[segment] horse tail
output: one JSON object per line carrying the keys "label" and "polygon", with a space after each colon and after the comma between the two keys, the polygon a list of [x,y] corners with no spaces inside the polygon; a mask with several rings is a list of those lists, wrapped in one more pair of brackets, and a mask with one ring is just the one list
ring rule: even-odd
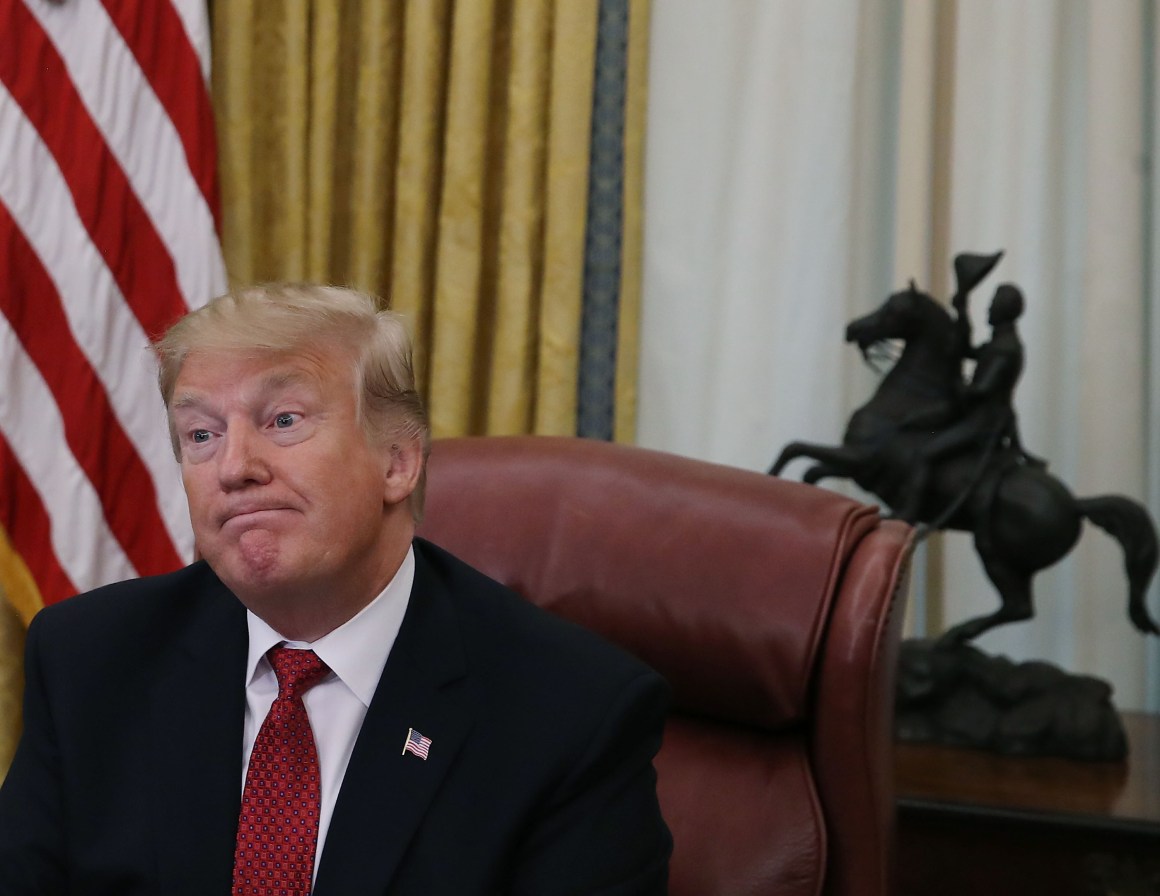
{"label": "horse tail", "polygon": [[1129,583],[1129,616],[1134,626],[1142,632],[1160,635],[1160,627],[1149,615],[1146,603],[1146,592],[1157,566],[1160,551],[1155,527],[1145,508],[1136,501],[1117,495],[1105,495],[1096,497],[1078,499],[1077,503],[1083,516],[1107,532],[1119,542],[1124,554],[1124,561]]}

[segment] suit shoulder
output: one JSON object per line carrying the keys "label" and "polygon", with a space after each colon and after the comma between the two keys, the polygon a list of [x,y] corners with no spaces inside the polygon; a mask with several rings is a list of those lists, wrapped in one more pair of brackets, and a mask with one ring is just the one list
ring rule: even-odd
{"label": "suit shoulder", "polygon": [[170,573],[122,581],[102,586],[47,606],[35,615],[32,624],[40,633],[64,634],[70,632],[89,637],[103,637],[110,632],[120,632],[131,635],[141,630],[156,632],[155,626],[160,618],[178,613],[208,591],[221,590],[229,594],[205,562],[198,562]]}

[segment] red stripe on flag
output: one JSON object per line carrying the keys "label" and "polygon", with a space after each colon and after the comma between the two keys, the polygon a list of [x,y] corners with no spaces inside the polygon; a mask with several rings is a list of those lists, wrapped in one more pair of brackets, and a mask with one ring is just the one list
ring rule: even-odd
{"label": "red stripe on flag", "polygon": [[212,213],[217,231],[220,235],[220,211],[216,159],[216,142],[210,95],[203,79],[198,56],[173,5],[159,0],[101,0],[109,15],[136,59],[177,130],[191,171]]}
{"label": "red stripe on flag", "polygon": [[0,312],[7,317],[18,337],[49,386],[62,415],[68,445],[97,492],[111,530],[139,574],[146,575],[171,571],[183,565],[158,510],[157,495],[151,476],[115,416],[99,378],[74,341],[58,293],[48,273],[6,207],[0,204],[0,270],[5,271],[5,289],[0,290]]}
{"label": "red stripe on flag", "polygon": [[52,547],[50,519],[39,496],[2,433],[0,433],[0,523],[6,531],[13,548],[20,556],[33,578],[45,604],[58,601],[77,593],[77,589],[59,562]]}
{"label": "red stripe on flag", "polygon": [[180,292],[172,258],[84,105],[55,46],[20,0],[0,0],[0,77],[48,147],[70,187],[79,216],[110,269],[127,302],[149,337],[158,335],[187,310]]}

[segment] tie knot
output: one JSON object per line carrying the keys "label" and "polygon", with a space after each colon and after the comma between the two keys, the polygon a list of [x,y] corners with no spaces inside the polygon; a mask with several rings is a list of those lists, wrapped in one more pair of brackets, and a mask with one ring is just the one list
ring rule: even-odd
{"label": "tie knot", "polygon": [[268,652],[267,656],[275,672],[279,687],[278,699],[299,696],[319,681],[330,669],[312,650],[283,647],[275,647]]}

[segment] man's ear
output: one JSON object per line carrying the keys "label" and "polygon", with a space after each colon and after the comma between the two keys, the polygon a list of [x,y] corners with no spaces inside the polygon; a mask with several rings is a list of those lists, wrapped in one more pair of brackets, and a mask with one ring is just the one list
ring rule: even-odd
{"label": "man's ear", "polygon": [[384,481],[384,500],[387,505],[394,505],[406,501],[417,486],[422,471],[423,455],[420,439],[394,439],[387,447],[385,476]]}

